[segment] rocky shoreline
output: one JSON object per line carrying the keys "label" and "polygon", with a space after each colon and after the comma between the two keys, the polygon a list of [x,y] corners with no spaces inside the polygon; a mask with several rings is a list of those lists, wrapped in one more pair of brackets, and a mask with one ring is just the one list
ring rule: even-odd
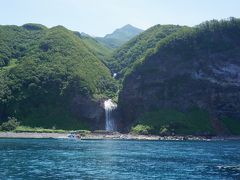
{"label": "rocky shoreline", "polygon": [[203,137],[189,136],[165,136],[149,135],[145,135],[127,134],[114,133],[112,134],[100,134],[92,133],[84,136],[81,136],[81,139],[87,140],[90,139],[109,139],[109,140],[113,139],[120,140],[177,140],[175,141],[182,140],[206,140],[208,139]]}
{"label": "rocky shoreline", "polygon": [[[80,134],[78,135],[79,139],[84,140],[154,140],[158,140],[179,141],[183,141],[190,140],[194,141],[195,140],[200,141],[221,140],[240,140],[240,136],[216,136],[212,137],[196,136],[190,136],[192,135],[186,136],[167,136],[147,135],[139,135],[131,134],[111,133],[108,134],[104,133],[89,133],[87,134]],[[66,133],[25,133],[5,132],[0,132],[0,138],[34,138],[38,139],[45,138],[68,139],[68,134]]]}
{"label": "rocky shoreline", "polygon": [[12,132],[0,132],[0,138],[40,138],[38,139],[43,138],[67,138],[67,134],[65,133],[34,133],[24,132],[20,133]]}

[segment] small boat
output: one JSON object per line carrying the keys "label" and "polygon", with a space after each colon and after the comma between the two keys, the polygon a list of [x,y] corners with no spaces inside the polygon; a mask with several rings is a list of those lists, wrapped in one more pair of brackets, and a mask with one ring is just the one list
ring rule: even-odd
{"label": "small boat", "polygon": [[78,134],[71,132],[70,135],[69,133],[67,137],[70,139],[80,139],[80,136]]}

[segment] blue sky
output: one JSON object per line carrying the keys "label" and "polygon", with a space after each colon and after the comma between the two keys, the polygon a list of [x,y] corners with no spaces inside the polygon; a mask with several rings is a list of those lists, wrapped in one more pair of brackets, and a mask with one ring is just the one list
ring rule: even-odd
{"label": "blue sky", "polygon": [[213,19],[222,19],[232,16],[240,18],[240,0],[0,0],[0,24],[11,24],[20,25],[31,22],[34,23],[40,23],[50,27],[58,25],[62,25],[72,30],[88,33],[88,34],[98,36],[103,36],[108,33],[111,33],[113,30],[126,24],[131,24],[142,29],[146,29],[156,24],[176,24],[193,26],[202,22],[203,21]]}

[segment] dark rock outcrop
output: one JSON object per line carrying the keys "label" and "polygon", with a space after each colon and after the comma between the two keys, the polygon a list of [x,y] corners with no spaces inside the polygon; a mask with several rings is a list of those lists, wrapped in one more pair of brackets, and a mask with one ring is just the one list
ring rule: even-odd
{"label": "dark rock outcrop", "polygon": [[123,116],[123,123],[127,128],[143,114],[150,111],[166,108],[176,109],[183,112],[188,111],[191,107],[196,107],[207,111],[212,119],[218,119],[226,117],[240,120],[240,28],[240,24],[238,20],[231,20],[233,21],[213,22],[207,23],[186,33],[178,34],[168,39],[168,43],[162,43],[155,53],[146,58],[144,62],[140,65],[125,79],[122,90],[119,96],[119,108]]}
{"label": "dark rock outcrop", "polygon": [[77,96],[72,100],[71,110],[73,113],[77,118],[85,120],[86,122],[92,130],[101,129],[105,129],[105,117],[104,104],[104,100],[95,101],[90,99],[83,96]]}

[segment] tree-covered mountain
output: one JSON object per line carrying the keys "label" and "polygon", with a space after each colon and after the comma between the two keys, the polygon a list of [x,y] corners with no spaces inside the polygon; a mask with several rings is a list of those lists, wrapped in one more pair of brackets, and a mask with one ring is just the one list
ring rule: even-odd
{"label": "tree-covered mountain", "polygon": [[90,51],[103,62],[106,63],[106,60],[109,59],[110,56],[112,52],[112,49],[111,49],[107,47],[103,44],[102,44],[92,37],[91,36],[84,33],[74,32],[87,46],[89,50]]}
{"label": "tree-covered mountain", "polygon": [[146,56],[147,53],[157,46],[157,45],[160,41],[168,36],[184,27],[175,25],[155,25],[142,33],[139,35],[133,38],[122,46],[113,52],[112,56],[111,57],[108,61],[108,65],[112,72],[118,74],[118,78],[123,78],[124,75],[130,70],[131,70],[135,63],[136,63]]}
{"label": "tree-covered mountain", "polygon": [[142,32],[143,30],[140,29],[128,24],[121,28],[115,30],[114,32],[103,37],[96,37],[96,40],[103,44],[104,45],[110,48],[114,49],[119,47],[132,38],[136,36]]}
{"label": "tree-covered mountain", "polygon": [[100,123],[101,117],[104,113],[104,109],[100,106],[102,97],[112,97],[117,88],[109,70],[101,61],[101,56],[107,55],[104,53],[100,54],[100,48],[107,52],[106,48],[102,47],[92,39],[81,38],[71,31],[61,26],[57,26],[49,29],[44,26],[36,24],[27,24],[20,27],[16,26],[0,26],[0,120],[5,120],[9,117],[15,117],[24,125],[52,128],[53,126],[57,128],[68,129],[93,128],[96,122]]}
{"label": "tree-covered mountain", "polygon": [[[114,115],[117,119],[119,130],[160,134],[195,134],[199,135],[220,134],[240,134],[240,46],[240,19],[230,18],[229,20],[215,21],[208,21],[194,27],[171,25],[157,25],[141,33],[139,29],[134,36],[134,29],[129,25],[122,29],[116,30],[112,35],[106,35],[107,39],[124,39],[125,44],[113,51],[110,46],[85,34],[71,31],[61,26],[49,28],[39,24],[26,24],[22,26],[0,26],[0,122],[5,121],[9,117],[16,118],[24,125],[35,127],[70,129],[103,129],[105,124],[103,104],[104,98],[117,98],[118,84],[122,83],[118,99],[119,107]],[[112,73],[117,73],[119,82],[112,78]]]}
{"label": "tree-covered mountain", "polygon": [[122,120],[123,127],[129,130],[132,126],[136,126],[134,130],[144,128],[148,131],[159,134],[163,133],[168,134],[174,133],[181,134],[240,134],[240,19],[230,18],[232,19],[219,21],[214,20],[205,22],[193,28],[184,28],[170,35],[160,41],[154,50],[149,53],[140,61],[138,61],[124,80],[122,89],[119,96],[119,106],[122,116]]}

